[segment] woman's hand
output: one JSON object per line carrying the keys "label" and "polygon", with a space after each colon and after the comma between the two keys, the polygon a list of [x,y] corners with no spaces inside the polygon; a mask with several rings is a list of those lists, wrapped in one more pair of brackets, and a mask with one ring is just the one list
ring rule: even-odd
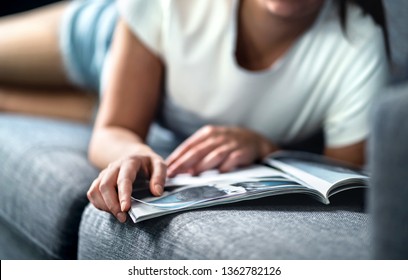
{"label": "woman's hand", "polygon": [[163,77],[164,65],[159,57],[150,51],[134,34],[124,20],[120,19],[117,24],[111,48],[111,65],[108,79],[103,94],[89,148],[89,159],[96,166],[103,170],[91,186],[88,192],[88,198],[95,207],[110,212],[122,222],[126,220],[125,212],[131,208],[131,199],[132,185],[138,173],[143,171],[145,175],[150,177],[150,190],[155,195],[162,194],[166,173],[166,167],[163,159],[153,152],[145,143],[146,136],[157,112],[161,97],[161,88]]}
{"label": "woman's hand", "polygon": [[193,175],[198,174],[206,170],[217,168],[222,172],[227,172],[232,170],[237,167],[251,164],[255,161],[261,159],[268,154],[278,149],[264,137],[254,132],[244,128],[237,127],[205,126],[199,130],[178,147],[168,158],[166,161],[168,168],[167,176],[171,177],[177,174],[187,172]]}
{"label": "woman's hand", "polygon": [[138,173],[141,172],[150,178],[150,190],[153,195],[159,196],[162,194],[166,176],[166,166],[162,158],[153,153],[149,155],[139,155],[127,157],[123,159],[115,161],[105,168],[93,182],[87,194],[89,200],[98,209],[112,213],[120,222],[126,222],[126,212],[130,209],[131,201],[132,186]]}

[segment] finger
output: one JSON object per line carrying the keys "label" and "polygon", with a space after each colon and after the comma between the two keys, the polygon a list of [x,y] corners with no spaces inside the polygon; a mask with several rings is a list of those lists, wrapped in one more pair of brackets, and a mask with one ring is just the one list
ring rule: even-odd
{"label": "finger", "polygon": [[99,191],[99,185],[101,180],[101,176],[99,176],[99,177],[95,179],[91,185],[91,186],[87,193],[87,196],[89,200],[96,208],[104,211],[108,211],[108,209]]}
{"label": "finger", "polygon": [[206,126],[199,130],[191,136],[176,148],[174,152],[166,159],[166,163],[169,167],[171,165],[178,159],[182,156],[189,150],[200,143],[206,140],[212,135],[216,134],[216,128],[212,126]]}
{"label": "finger", "polygon": [[171,166],[175,162],[185,155],[189,150],[206,140],[207,139],[201,138],[195,139],[193,142],[189,137],[189,139],[185,141],[189,141],[188,142],[184,142],[177,147],[169,156],[166,160],[166,162],[167,166]]}
{"label": "finger", "polygon": [[227,172],[231,171],[236,168],[240,166],[248,164],[247,161],[248,161],[246,156],[244,152],[241,150],[236,150],[229,154],[229,155],[226,159],[220,166],[219,168],[220,172]]}
{"label": "finger", "polygon": [[166,177],[167,168],[166,165],[162,159],[153,159],[151,163],[151,173],[152,175],[150,179],[150,189],[153,195],[158,196],[162,195],[163,193]]}
{"label": "finger", "polygon": [[133,182],[135,181],[137,173],[139,172],[140,166],[140,161],[128,160],[122,164],[119,172],[117,182],[118,192],[118,196],[120,204],[120,208],[122,212],[128,211],[131,205],[131,195],[133,186]]}
{"label": "finger", "polygon": [[118,196],[116,191],[118,174],[119,172],[119,168],[109,168],[106,172],[102,178],[99,186],[99,190],[106,205],[109,211],[121,222],[126,222],[126,214],[122,212],[120,208]]}
{"label": "finger", "polygon": [[168,175],[171,177],[179,173],[183,173],[190,169],[194,169],[195,165],[205,157],[209,153],[215,149],[220,145],[221,145],[221,141],[212,139],[208,139],[208,140],[193,147],[182,156],[178,159],[168,166]]}
{"label": "finger", "polygon": [[225,161],[228,156],[233,150],[234,149],[233,145],[224,145],[220,147],[209,153],[203,160],[198,163],[194,169],[194,174],[198,174],[207,170],[213,169],[219,166]]}

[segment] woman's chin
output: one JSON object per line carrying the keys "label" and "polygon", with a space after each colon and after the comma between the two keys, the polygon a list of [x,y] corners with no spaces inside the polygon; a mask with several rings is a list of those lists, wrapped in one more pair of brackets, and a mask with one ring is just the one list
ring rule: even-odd
{"label": "woman's chin", "polygon": [[309,16],[317,11],[319,11],[321,7],[325,0],[264,0],[266,7],[271,14],[278,17],[288,19],[300,19]]}

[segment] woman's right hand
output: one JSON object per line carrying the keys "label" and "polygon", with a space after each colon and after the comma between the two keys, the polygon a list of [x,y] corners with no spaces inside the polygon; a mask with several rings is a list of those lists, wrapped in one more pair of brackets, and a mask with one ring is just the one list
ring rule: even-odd
{"label": "woman's right hand", "polygon": [[112,162],[108,167],[101,171],[99,175],[93,182],[87,193],[88,198],[95,207],[101,210],[112,213],[121,223],[126,222],[126,212],[130,209],[131,201],[132,186],[138,173],[142,172],[150,178],[150,190],[154,196],[160,196],[163,192],[166,176],[166,165],[161,157],[153,153],[146,155],[137,155],[131,156]]}

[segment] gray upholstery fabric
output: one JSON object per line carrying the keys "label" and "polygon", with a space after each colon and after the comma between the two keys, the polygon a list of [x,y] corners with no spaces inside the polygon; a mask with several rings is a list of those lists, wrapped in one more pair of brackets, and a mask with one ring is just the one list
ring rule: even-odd
{"label": "gray upholstery fabric", "polygon": [[361,193],[352,192],[338,196],[331,205],[324,205],[307,196],[293,195],[275,197],[225,206],[197,210],[160,217],[135,224],[130,221],[123,225],[117,222],[111,215],[101,212],[90,206],[85,210],[81,223],[78,255],[80,259],[366,259],[370,258],[369,218],[358,201],[363,201]]}
{"label": "gray upholstery fabric", "polygon": [[383,0],[386,12],[386,16],[388,24],[389,35],[392,57],[392,61],[394,65],[392,71],[393,78],[393,82],[399,82],[402,80],[408,79],[408,18],[408,2],[405,0]]}
{"label": "gray upholstery fabric", "polygon": [[407,84],[391,89],[388,93],[379,103],[376,109],[374,122],[373,133],[370,144],[370,153],[371,157],[370,164],[372,171],[372,192],[370,196],[370,210],[373,215],[373,233],[374,257],[381,259],[408,259],[408,143],[408,82]]}
{"label": "gray upholstery fabric", "polygon": [[51,257],[42,250],[36,246],[15,229],[15,228],[6,221],[0,218],[0,259],[3,260],[5,259],[10,260],[25,260],[30,259],[34,260],[43,259],[48,259]]}
{"label": "gray upholstery fabric", "polygon": [[[0,194],[0,218],[4,224],[8,224],[16,234],[16,238],[23,238],[48,258],[76,258],[78,228],[83,209],[87,204],[86,192],[90,184],[97,174],[96,170],[88,163],[86,155],[87,145],[90,134],[89,127],[76,124],[29,117],[6,115],[0,115]],[[11,236],[1,234],[0,239],[5,239]],[[6,249],[2,249],[5,255]]]}
{"label": "gray upholstery fabric", "polygon": [[408,195],[408,91],[408,1],[404,0],[383,1],[386,8],[392,55],[393,69],[391,82],[396,83],[405,82],[386,91],[375,110],[372,125],[372,134],[369,145],[369,163],[372,170],[371,192],[369,198],[369,207],[373,222],[371,230],[373,234],[373,258],[382,259],[408,259],[408,209],[407,205]]}

